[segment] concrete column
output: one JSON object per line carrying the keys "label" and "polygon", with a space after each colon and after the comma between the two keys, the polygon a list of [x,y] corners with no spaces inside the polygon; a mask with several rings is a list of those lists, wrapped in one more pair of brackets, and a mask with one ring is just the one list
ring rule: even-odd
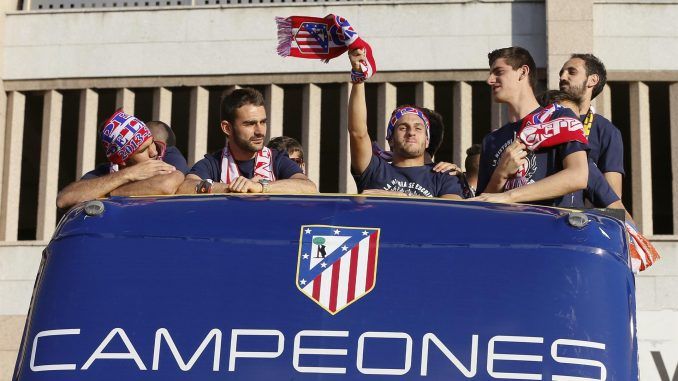
{"label": "concrete column", "polygon": [[465,82],[455,82],[453,90],[453,162],[458,165],[463,166],[465,155],[465,151],[472,143],[472,89],[471,85]]}
{"label": "concrete column", "polygon": [[91,89],[83,89],[80,94],[79,120],[78,133],[78,146],[76,166],[76,175],[78,178],[94,168],[96,164],[96,148],[98,143],[98,127],[97,123],[98,103],[98,93]]}
{"label": "concrete column", "polygon": [[351,90],[351,84],[347,83],[341,84],[340,93],[340,102],[339,106],[340,114],[340,140],[339,163],[339,193],[357,194],[357,188],[350,171],[350,164],[351,160],[350,153],[350,144],[348,130],[348,114],[346,111],[348,108],[348,101]]}
{"label": "concrete column", "polygon": [[208,121],[209,91],[206,88],[198,86],[192,88],[190,94],[189,125],[188,163],[191,165],[200,160],[207,151]]}
{"label": "concrete column", "polygon": [[320,188],[319,178],[320,166],[321,109],[321,91],[320,87],[314,84],[308,84],[304,86],[302,96],[302,143],[305,155],[305,164],[307,176]]}
{"label": "concrete column", "polygon": [[421,82],[416,84],[415,99],[416,106],[428,108],[433,110],[435,107],[434,103],[435,101],[435,97],[434,86],[429,82]]}
{"label": "concrete column", "polygon": [[63,96],[57,90],[50,90],[45,93],[44,99],[42,129],[38,206],[36,240],[45,241],[50,239],[56,226],[56,199],[58,188],[59,163]]}
{"label": "concrete column", "polygon": [[18,92],[10,92],[7,101],[6,133],[5,138],[4,163],[5,167],[3,172],[2,191],[2,199],[0,203],[0,241],[17,241],[20,195],[23,135],[24,125],[25,101],[25,95]]}
{"label": "concrete column", "polygon": [[612,119],[611,94],[610,87],[606,84],[603,89],[603,90],[592,102],[597,114],[601,115],[610,120]]}
{"label": "concrete column", "polygon": [[508,108],[505,104],[499,103],[492,101],[491,108],[490,123],[491,123],[489,132],[496,130],[504,125],[509,122],[508,113]]}
{"label": "concrete column", "polygon": [[155,88],[153,94],[153,100],[152,119],[154,120],[161,121],[171,126],[172,97],[172,93],[169,89],[162,87],[158,88]]}
{"label": "concrete column", "polygon": [[673,234],[678,236],[678,83],[672,83],[669,88],[670,120],[671,157],[672,177],[672,199],[673,214]]}
{"label": "concrete column", "polygon": [[593,0],[545,0],[547,47],[547,85],[549,89],[558,89],[559,78],[558,74],[562,66],[570,57],[571,53],[589,53],[593,51]]}
{"label": "concrete column", "polygon": [[134,92],[127,88],[117,89],[116,98],[116,109],[123,108],[124,112],[129,115],[134,115],[135,96]]}
{"label": "concrete column", "polygon": [[283,130],[284,100],[284,91],[282,87],[274,84],[271,84],[266,87],[265,94],[265,99],[268,123],[267,136],[266,140],[267,142],[273,137],[283,136],[284,134]]}
{"label": "concrete column", "polygon": [[377,136],[373,137],[384,150],[389,148],[385,140],[386,129],[392,112],[397,106],[397,89],[392,83],[381,83],[378,88],[377,113]]}
{"label": "concrete column", "polygon": [[648,86],[641,82],[632,82],[629,87],[630,103],[631,145],[632,168],[633,216],[644,235],[653,235],[652,201],[651,146],[650,132],[649,97]]}
{"label": "concrete column", "polygon": [[2,200],[3,182],[4,161],[5,139],[6,132],[7,104],[7,98],[6,94],[2,80],[0,80],[0,200]]}

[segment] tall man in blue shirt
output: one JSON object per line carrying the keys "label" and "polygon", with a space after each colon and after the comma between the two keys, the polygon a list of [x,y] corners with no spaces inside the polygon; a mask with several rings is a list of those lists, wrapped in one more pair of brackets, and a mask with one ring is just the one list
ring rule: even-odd
{"label": "tall man in blue shirt", "polygon": [[536,80],[536,65],[526,48],[510,47],[496,50],[488,54],[490,72],[487,82],[491,87],[494,101],[507,104],[510,112],[518,118],[517,122],[509,123],[489,134],[483,139],[477,192],[481,195],[473,200],[496,202],[527,202],[547,205],[576,207],[583,206],[583,190],[587,185],[588,171],[586,139],[583,135],[581,123],[571,110],[554,104],[546,108],[541,108],[534,95]]}
{"label": "tall man in blue shirt", "polygon": [[589,142],[589,157],[598,167],[616,194],[621,198],[622,192],[622,180],[624,173],[623,150],[623,143],[620,131],[607,119],[601,115],[597,114],[591,106],[591,101],[601,93],[606,82],[606,70],[604,65],[598,58],[591,54],[573,54],[569,60],[564,64],[560,72],[560,80],[559,84],[560,90],[565,91],[580,99],[579,108],[584,114],[579,116],[584,126],[584,132]]}

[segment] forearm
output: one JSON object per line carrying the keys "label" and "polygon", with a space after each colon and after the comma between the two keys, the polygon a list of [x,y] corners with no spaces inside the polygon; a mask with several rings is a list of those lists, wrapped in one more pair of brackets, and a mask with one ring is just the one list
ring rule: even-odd
{"label": "forearm", "polygon": [[98,198],[105,197],[117,188],[126,184],[130,181],[123,171],[120,171],[92,179],[80,180],[70,184],[58,193],[56,202],[58,208],[65,209],[69,208],[81,202],[92,200]]}
{"label": "forearm", "polygon": [[[178,188],[175,194],[196,194],[196,188],[202,179],[197,176],[188,174],[184,180]],[[227,193],[229,192],[227,184],[216,182],[214,182],[211,188],[209,193]]]}
{"label": "forearm", "polygon": [[552,199],[558,197],[577,191],[581,190],[585,188],[588,174],[588,168],[567,168],[536,182],[519,187],[506,192],[510,198],[510,202],[518,203]]}
{"label": "forearm", "polygon": [[361,173],[368,167],[372,153],[372,148],[367,125],[367,113],[365,95],[365,87],[364,83],[357,83],[352,85],[348,108],[348,128],[350,144],[351,158],[351,167],[355,173]]}
{"label": "forearm", "polygon": [[316,186],[311,180],[305,179],[286,179],[282,180],[278,180],[270,183],[267,192],[270,193],[317,193],[318,191]]}
{"label": "forearm", "polygon": [[183,181],[184,177],[183,173],[179,171],[175,171],[165,175],[157,175],[148,179],[129,183],[118,188],[110,192],[111,195],[118,196],[130,196],[153,195],[167,195],[174,194],[179,186]]}
{"label": "forearm", "polygon": [[483,191],[483,193],[500,193],[504,191],[504,187],[508,177],[500,172],[499,169],[495,169],[487,185]]}

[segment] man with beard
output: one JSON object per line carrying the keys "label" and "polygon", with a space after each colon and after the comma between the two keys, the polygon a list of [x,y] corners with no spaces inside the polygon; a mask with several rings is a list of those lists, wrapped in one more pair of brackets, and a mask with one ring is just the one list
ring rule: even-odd
{"label": "man with beard", "polygon": [[[411,106],[401,106],[394,110],[388,125],[386,138],[392,151],[391,163],[378,155],[373,155],[372,145],[367,126],[367,113],[365,97],[365,86],[362,80],[354,78],[354,82],[351,92],[348,111],[349,115],[348,126],[350,139],[351,167],[359,192],[367,194],[437,197],[461,199],[461,189],[458,177],[432,171],[434,164],[425,164],[425,155],[430,139],[430,122],[422,110]],[[360,71],[360,63],[366,61],[365,52],[361,48],[349,51],[349,57],[353,71]]]}
{"label": "man with beard", "polygon": [[477,197],[472,200],[496,202],[527,202],[553,206],[578,207],[583,206],[582,190],[586,188],[588,175],[587,146],[581,123],[572,111],[556,104],[541,108],[534,95],[534,87],[536,83],[536,65],[528,51],[520,47],[510,47],[496,50],[488,54],[490,73],[486,83],[491,86],[494,101],[508,104],[510,113],[519,119],[515,122],[509,123],[487,135],[483,140],[480,159]]}
{"label": "man with beard", "polygon": [[317,193],[316,185],[305,176],[299,166],[291,160],[287,154],[264,146],[267,127],[267,117],[262,94],[255,89],[244,88],[234,90],[222,99],[221,106],[221,128],[227,138],[226,146],[221,150],[207,155],[194,165],[177,193],[189,194],[197,193]]}
{"label": "man with beard", "polygon": [[567,92],[576,98],[580,99],[578,106],[580,111],[585,113],[579,117],[584,126],[584,132],[588,139],[590,148],[589,157],[598,167],[607,181],[620,198],[622,194],[622,179],[624,174],[623,151],[623,144],[620,131],[607,119],[596,113],[591,105],[591,101],[602,91],[606,81],[606,70],[603,63],[592,54],[573,54],[569,60],[564,64],[560,72],[560,90]]}

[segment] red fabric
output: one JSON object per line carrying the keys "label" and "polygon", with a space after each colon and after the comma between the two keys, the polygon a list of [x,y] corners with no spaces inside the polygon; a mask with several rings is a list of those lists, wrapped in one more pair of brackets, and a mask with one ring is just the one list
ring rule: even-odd
{"label": "red fabric", "polygon": [[522,125],[519,134],[519,138],[526,145],[529,150],[534,151],[543,148],[547,148],[574,141],[577,141],[584,144],[588,144],[587,138],[584,134],[583,125],[578,119],[569,117],[561,117],[553,119],[554,112],[563,107],[556,104],[552,104],[523,118]]}

